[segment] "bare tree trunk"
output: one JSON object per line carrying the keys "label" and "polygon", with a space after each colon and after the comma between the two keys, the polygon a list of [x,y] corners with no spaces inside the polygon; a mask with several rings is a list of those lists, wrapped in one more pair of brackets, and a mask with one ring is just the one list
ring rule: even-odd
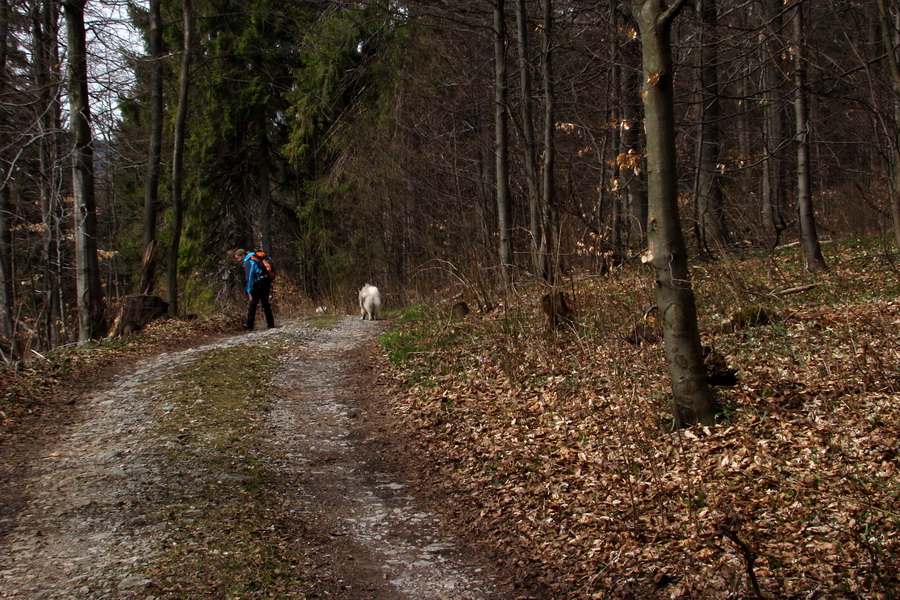
{"label": "bare tree trunk", "polygon": [[718,66],[718,46],[716,42],[718,18],[716,0],[700,0],[701,31],[699,77],[699,137],[697,147],[697,186],[695,203],[698,238],[701,249],[707,250],[716,249],[728,243],[728,239],[724,216],[724,200],[722,190],[722,175],[719,166],[722,142],[719,121],[721,115]]}
{"label": "bare tree trunk", "polygon": [[680,224],[678,205],[678,181],[676,169],[673,69],[671,50],[671,22],[687,0],[674,1],[668,7],[660,0],[644,0],[630,3],[639,26],[643,50],[644,86],[650,214],[648,220],[649,250],[644,260],[654,268],[657,286],[657,305],[661,315],[666,358],[673,391],[673,411],[676,428],[696,423],[713,424],[718,409],[707,380],[698,327],[696,305],[688,272],[686,246]]}
{"label": "bare tree trunk", "polygon": [[620,166],[620,172],[624,165],[624,176],[628,178],[625,190],[626,212],[629,219],[628,230],[640,249],[645,247],[648,207],[646,177],[642,159],[643,153],[640,125],[643,121],[641,97],[641,59],[637,43],[627,43],[621,47],[623,70],[619,92],[624,104],[621,130],[623,155],[630,156],[626,164]]}
{"label": "bare tree trunk", "polygon": [[[627,151],[623,144],[623,128],[625,113],[623,106],[624,97],[620,93],[610,108],[610,121],[615,124],[611,132],[610,141],[613,153],[617,158],[612,168],[611,178],[613,182],[610,206],[610,221],[611,225],[610,244],[614,262],[619,262],[627,255],[623,227],[623,202],[624,184],[627,170],[617,157],[626,155]],[[609,88],[620,92],[623,88],[623,65],[614,57],[609,76],[610,81]],[[609,8],[610,16],[610,27],[612,31],[620,31],[620,13],[616,4],[611,4]],[[609,46],[610,56],[617,57],[622,38],[618,35],[610,35]],[[605,186],[600,186],[599,206],[602,206]],[[601,165],[607,162],[607,157],[598,152],[598,161]],[[609,265],[609,260],[601,259],[600,268],[604,271]]]}
{"label": "bare tree trunk", "polygon": [[783,211],[785,193],[783,188],[785,179],[781,150],[784,143],[784,109],[777,92],[777,85],[783,78],[778,66],[782,61],[781,57],[782,45],[778,40],[778,33],[781,29],[781,0],[764,0],[763,17],[766,30],[767,41],[761,45],[762,56],[763,98],[763,131],[764,155],[762,165],[763,174],[761,188],[762,205],[761,210],[763,222],[766,226],[770,226],[774,235],[773,248],[779,243],[781,234],[787,227]]}
{"label": "bare tree trunk", "polygon": [[40,166],[39,189],[43,229],[44,275],[44,327],[48,344],[51,349],[65,342],[65,324],[62,313],[60,240],[62,236],[63,209],[60,201],[59,184],[56,165],[58,158],[58,145],[61,117],[59,94],[59,45],[58,4],[50,0],[34,0],[31,10],[33,55],[33,77],[38,90],[38,99],[35,112],[40,136],[38,153]]}
{"label": "bare tree trunk", "polygon": [[[8,183],[4,181],[0,187],[0,334],[9,340],[10,349],[14,356],[18,356],[19,353],[15,339],[15,323],[13,317],[13,307],[15,303],[13,282],[12,241],[12,231],[13,210]],[[2,173],[4,180],[7,174]]]}
{"label": "bare tree trunk", "polygon": [[794,10],[793,24],[795,69],[795,102],[796,132],[798,144],[797,153],[797,203],[801,242],[806,256],[806,269],[810,272],[819,272],[827,269],[818,238],[812,200],[811,184],[808,111],[805,68],[803,54],[805,41],[804,4],[798,1]]}
{"label": "bare tree trunk", "polygon": [[[892,149],[892,184],[890,188],[890,200],[895,240],[900,249],[900,108],[896,108],[893,115],[893,137],[891,141]],[[880,21],[882,40],[891,77],[892,86],[896,95],[900,96],[900,66],[897,59],[895,39],[892,33],[893,29],[889,16],[885,0],[876,0]]]}
{"label": "bare tree trunk", "polygon": [[520,69],[520,87],[522,107],[522,131],[524,143],[525,176],[528,199],[532,263],[536,276],[541,277],[546,272],[545,255],[540,252],[541,238],[541,206],[537,179],[535,131],[534,130],[531,67],[528,38],[529,32],[525,0],[516,0],[517,33]]}
{"label": "bare tree trunk", "polygon": [[70,131],[73,143],[73,193],[75,200],[75,220],[76,278],[78,301],[79,342],[96,339],[104,335],[104,307],[97,249],[97,231],[92,124],[88,95],[86,37],[84,14],[86,0],[64,0],[63,5],[67,28],[68,86],[70,109]]}
{"label": "bare tree trunk", "polygon": [[554,285],[558,268],[558,255],[555,251],[555,157],[556,153],[555,142],[555,101],[552,62],[552,29],[553,23],[552,0],[542,0],[543,26],[541,32],[542,58],[542,73],[544,88],[544,149],[541,224],[541,241],[539,249],[544,270],[541,275],[550,285]]}
{"label": "bare tree trunk", "polygon": [[160,173],[163,122],[162,55],[163,24],[160,12],[160,0],[149,0],[149,43],[151,64],[150,79],[151,103],[151,116],[147,172],[145,184],[145,196],[143,226],[143,253],[139,294],[149,294],[153,292],[156,264],[156,229],[158,209],[158,192]]}
{"label": "bare tree trunk", "polygon": [[[13,353],[17,354],[13,319],[14,293],[12,265],[12,226],[13,208],[11,203],[9,186],[11,178],[12,164],[4,151],[0,159],[0,335],[8,339]],[[9,29],[9,0],[0,0],[0,97],[5,97],[8,87],[6,78],[8,72],[7,68]],[[10,142],[4,134],[0,142],[0,148],[7,149]]]}
{"label": "bare tree trunk", "polygon": [[184,210],[183,187],[183,157],[185,140],[186,118],[188,106],[191,62],[192,56],[193,20],[191,0],[182,0],[183,24],[183,53],[181,67],[177,113],[174,134],[174,140],[172,174],[172,230],[167,269],[168,299],[168,310],[170,316],[178,316],[178,263]]}
{"label": "bare tree trunk", "polygon": [[497,212],[499,240],[499,254],[501,281],[504,289],[510,284],[511,268],[510,213],[508,157],[508,114],[507,97],[508,93],[507,78],[506,51],[505,0],[494,0],[493,7],[494,29],[494,49],[495,87],[494,108],[495,134],[495,176]]}

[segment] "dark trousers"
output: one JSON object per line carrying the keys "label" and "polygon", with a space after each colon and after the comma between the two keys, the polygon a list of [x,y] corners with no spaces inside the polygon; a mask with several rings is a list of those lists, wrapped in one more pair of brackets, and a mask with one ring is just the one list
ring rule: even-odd
{"label": "dark trousers", "polygon": [[258,303],[263,305],[262,306],[268,328],[274,328],[274,319],[269,299],[271,291],[271,285],[272,283],[270,279],[265,279],[255,283],[252,287],[252,298],[248,303],[248,313],[245,328],[249,330],[253,330]]}

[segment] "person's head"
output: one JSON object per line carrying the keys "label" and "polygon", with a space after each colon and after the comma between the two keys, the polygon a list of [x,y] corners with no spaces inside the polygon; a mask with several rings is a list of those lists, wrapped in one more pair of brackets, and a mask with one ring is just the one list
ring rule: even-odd
{"label": "person's head", "polygon": [[233,253],[234,258],[239,261],[243,261],[247,254],[247,251],[243,249],[236,249]]}

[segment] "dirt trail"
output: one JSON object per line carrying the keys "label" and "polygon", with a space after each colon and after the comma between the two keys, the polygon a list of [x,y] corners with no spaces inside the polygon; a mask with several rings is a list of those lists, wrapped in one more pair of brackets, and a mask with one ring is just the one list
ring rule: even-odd
{"label": "dirt trail", "polygon": [[79,420],[47,444],[39,444],[27,472],[10,473],[9,463],[0,459],[0,502],[7,498],[16,509],[0,512],[0,598],[162,598],[145,574],[167,535],[165,524],[154,523],[145,513],[146,499],[165,473],[158,463],[161,441],[151,434],[153,420],[165,407],[166,380],[205,351],[282,339],[289,341],[275,384],[275,394],[266,429],[274,449],[271,459],[292,484],[290,496],[281,499],[309,529],[317,563],[314,575],[318,597],[354,599],[500,599],[525,597],[497,574],[490,560],[474,555],[444,531],[439,518],[388,465],[396,465],[395,450],[379,425],[383,419],[366,353],[372,351],[381,325],[345,316],[331,329],[310,330],[298,324],[226,338],[212,344],[143,361],[119,376],[114,385],[84,399]]}
{"label": "dirt trail", "polygon": [[334,538],[333,567],[347,597],[432,599],[509,597],[486,567],[477,563],[442,533],[439,518],[424,508],[409,487],[386,469],[380,457],[393,451],[376,432],[368,429],[372,415],[370,404],[380,400],[371,396],[371,375],[360,367],[360,353],[376,324],[346,318],[338,328],[314,336],[315,353],[301,347],[288,354],[279,382],[284,394],[273,412],[276,440],[290,450],[283,454],[290,459],[281,468],[295,478],[299,511],[310,516]]}

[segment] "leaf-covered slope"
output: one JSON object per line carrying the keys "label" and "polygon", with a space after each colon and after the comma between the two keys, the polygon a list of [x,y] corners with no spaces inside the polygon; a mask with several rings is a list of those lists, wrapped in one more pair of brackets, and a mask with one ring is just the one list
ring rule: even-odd
{"label": "leaf-covered slope", "polygon": [[[813,280],[801,277],[800,257],[792,253],[694,267],[704,339],[737,373],[738,385],[716,391],[725,409],[720,426],[671,432],[666,369],[660,343],[629,344],[623,340],[651,302],[650,277],[623,268],[604,279],[573,283],[567,292],[577,304],[581,328],[576,332],[548,333],[541,323],[538,293],[521,295],[488,314],[474,314],[459,322],[448,322],[449,307],[433,307],[399,323],[385,338],[403,392],[396,400],[409,432],[430,458],[423,468],[469,511],[461,517],[513,560],[557,587],[560,597],[604,598],[891,598],[900,591],[900,343],[900,307],[897,268],[878,247],[833,248],[832,271]],[[737,310],[762,305],[772,318],[768,324],[733,323]],[[803,292],[779,293],[804,286]]]}

